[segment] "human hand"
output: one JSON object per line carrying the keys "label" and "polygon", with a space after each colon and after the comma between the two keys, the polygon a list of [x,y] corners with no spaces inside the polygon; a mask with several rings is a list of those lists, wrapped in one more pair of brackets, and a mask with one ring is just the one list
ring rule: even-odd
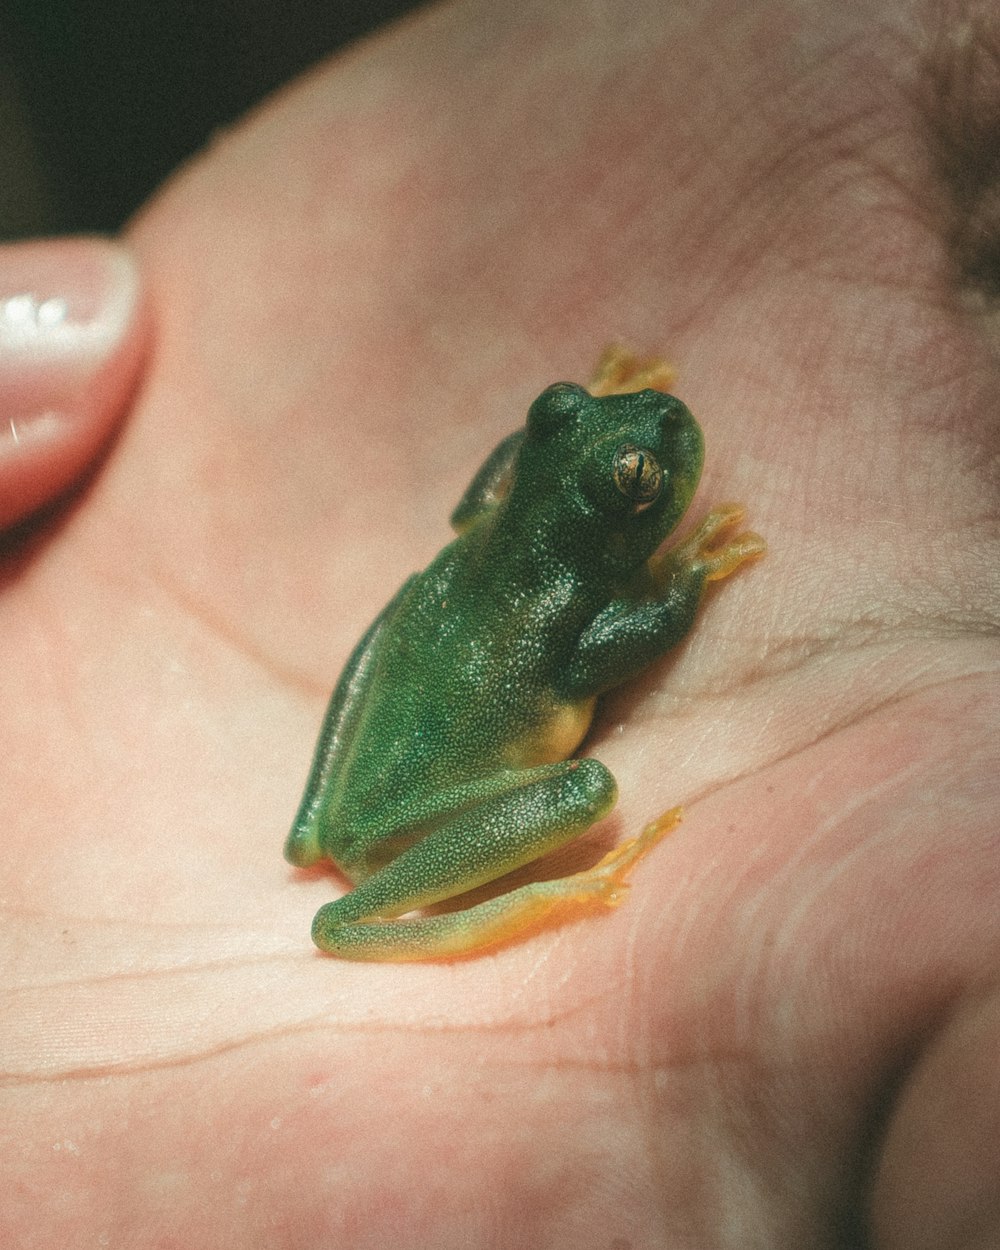
{"label": "human hand", "polygon": [[[974,76],[948,78],[986,35],[973,23],[932,29],[931,9],[899,2],[876,21],[864,11],[716,3],[701,9],[459,4],[432,11],[304,81],[226,138],[158,198],[133,231],[158,311],[158,352],[138,409],[80,507],[22,557],[4,589],[4,750],[6,971],[0,1047],[5,1071],[2,1222],[12,1245],[383,1246],[856,1247],[992,1245],[997,1113],[996,594],[995,343],[973,240],[955,176],[986,160]],[[709,444],[702,500],[743,499],[771,554],[712,598],[685,648],[607,704],[589,746],[617,775],[623,799],[603,833],[619,839],[674,802],[686,804],[685,825],[636,871],[630,900],[616,911],[456,965],[353,967],[313,953],[307,927],[335,880],[294,874],[279,858],[329,689],[352,644],[397,584],[448,539],[444,519],[485,451],[522,420],[528,400],[557,375],[581,378],[608,337],[670,354]]]}

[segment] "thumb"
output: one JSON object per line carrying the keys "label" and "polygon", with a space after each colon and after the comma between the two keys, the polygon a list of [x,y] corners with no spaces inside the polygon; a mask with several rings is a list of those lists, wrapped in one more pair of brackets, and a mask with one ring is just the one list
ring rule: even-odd
{"label": "thumb", "polygon": [[71,238],[0,245],[0,528],[9,527],[60,496],[94,461],[123,412],[138,375],[149,330],[143,314],[138,275],[129,251],[121,245],[100,238]]}

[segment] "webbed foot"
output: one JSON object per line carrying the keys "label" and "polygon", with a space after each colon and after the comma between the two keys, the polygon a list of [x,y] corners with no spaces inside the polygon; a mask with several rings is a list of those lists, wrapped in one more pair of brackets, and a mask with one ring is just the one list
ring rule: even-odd
{"label": "webbed foot", "polygon": [[664,560],[676,565],[685,565],[694,571],[702,571],[707,581],[721,580],[746,563],[763,555],[767,548],[765,540],[753,531],[746,531],[727,538],[743,521],[746,512],[741,504],[728,503],[714,508],[688,537],[665,553]]}
{"label": "webbed foot", "polygon": [[544,884],[564,901],[581,904],[593,901],[612,907],[618,906],[625,898],[629,885],[627,877],[634,864],[680,824],[683,815],[681,807],[673,807],[647,824],[639,834],[614,847],[596,865],[571,876]]}
{"label": "webbed foot", "polygon": [[612,344],[604,350],[587,387],[595,397],[632,393],[647,389],[668,392],[676,377],[676,369],[658,357],[641,357],[618,344]]}

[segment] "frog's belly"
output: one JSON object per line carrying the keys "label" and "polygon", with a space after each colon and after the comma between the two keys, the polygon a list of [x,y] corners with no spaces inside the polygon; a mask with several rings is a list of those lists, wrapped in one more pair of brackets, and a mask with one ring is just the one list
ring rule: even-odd
{"label": "frog's belly", "polygon": [[590,726],[597,698],[589,698],[573,703],[560,703],[543,710],[538,719],[510,744],[504,754],[506,763],[513,768],[522,768],[554,763],[566,759],[576,750]]}

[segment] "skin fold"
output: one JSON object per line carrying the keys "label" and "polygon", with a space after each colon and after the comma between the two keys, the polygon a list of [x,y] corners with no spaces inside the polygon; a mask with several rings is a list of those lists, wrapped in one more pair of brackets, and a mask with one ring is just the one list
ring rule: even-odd
{"label": "skin fold", "polygon": [[[152,202],[131,230],[158,335],[130,420],[84,493],[43,528],[6,543],[2,576],[2,962],[0,1026],[0,1241],[13,1246],[357,1247],[888,1248],[995,1246],[998,1154],[997,513],[996,151],[1000,38],[985,6],[744,4],[478,3],[431,8],[294,85],[216,143]],[[708,447],[694,516],[719,499],[742,499],[769,543],[768,559],[718,592],[683,646],[604,702],[584,747],[618,778],[620,805],[573,853],[591,861],[675,802],[685,823],[636,868],[627,906],[476,958],[443,965],[349,965],[317,955],[307,937],[313,912],[346,885],[326,868],[292,870],[280,856],[330,688],[354,643],[397,586],[447,541],[446,517],[478,465],[549,381],[585,376],[596,351],[612,337],[669,357]]]}

